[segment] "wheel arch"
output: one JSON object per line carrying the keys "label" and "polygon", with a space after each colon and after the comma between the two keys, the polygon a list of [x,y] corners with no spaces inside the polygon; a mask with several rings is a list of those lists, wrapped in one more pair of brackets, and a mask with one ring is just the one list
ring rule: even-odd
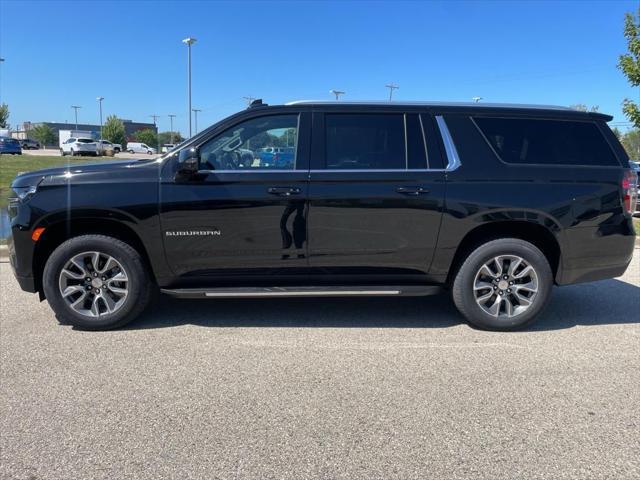
{"label": "wheel arch", "polygon": [[155,280],[154,273],[148,253],[138,233],[131,227],[122,222],[111,218],[93,217],[91,218],[74,218],[69,221],[62,220],[49,224],[35,246],[33,258],[33,271],[36,291],[40,294],[41,299],[44,299],[44,292],[42,286],[42,278],[45,264],[53,251],[66,240],[83,235],[98,234],[115,238],[128,244],[140,254],[151,278]]}
{"label": "wheel arch", "polygon": [[500,238],[517,238],[531,243],[541,250],[549,262],[554,278],[560,267],[562,251],[557,235],[558,231],[553,231],[546,226],[526,220],[509,220],[507,221],[497,221],[477,226],[468,232],[459,244],[454,255],[447,277],[447,285],[451,285],[459,268],[470,253],[481,244]]}

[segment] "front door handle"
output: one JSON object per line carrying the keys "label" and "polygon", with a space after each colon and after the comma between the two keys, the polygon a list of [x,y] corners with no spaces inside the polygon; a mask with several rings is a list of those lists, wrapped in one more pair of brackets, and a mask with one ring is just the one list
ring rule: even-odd
{"label": "front door handle", "polygon": [[415,186],[417,187],[397,187],[396,192],[404,195],[417,196],[423,194],[428,194],[430,190],[424,189],[426,188]]}
{"label": "front door handle", "polygon": [[296,195],[300,193],[302,189],[295,187],[268,187],[268,193],[272,195],[283,196],[287,196]]}

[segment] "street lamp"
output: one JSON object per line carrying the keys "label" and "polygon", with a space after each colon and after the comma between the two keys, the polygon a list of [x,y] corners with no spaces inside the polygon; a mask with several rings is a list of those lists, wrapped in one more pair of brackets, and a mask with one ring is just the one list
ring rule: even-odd
{"label": "street lamp", "polygon": [[101,145],[102,147],[103,133],[103,125],[102,106],[102,102],[104,99],[104,97],[100,96],[99,95],[96,99],[99,103],[100,126],[100,135]]}
{"label": "street lamp", "polygon": [[170,122],[170,143],[173,144],[173,134],[174,136],[173,129],[173,118],[177,115],[173,114],[169,114]]}
{"label": "street lamp", "polygon": [[194,109],[191,110],[194,112],[195,120],[195,132],[197,135],[198,131],[198,123],[197,125],[198,112],[200,112],[203,110],[194,108]]}
{"label": "street lamp", "polygon": [[389,99],[390,103],[392,100],[393,89],[399,89],[399,86],[395,84],[391,83],[384,86],[387,88],[389,88]]}
{"label": "street lamp", "polygon": [[78,130],[78,109],[82,108],[81,106],[73,105],[70,107],[73,108],[75,112],[75,120],[76,130]]}
{"label": "street lamp", "polygon": [[196,41],[196,39],[192,37],[188,37],[182,40],[188,47],[188,105],[189,127],[189,137],[193,136],[192,135],[192,127],[191,110],[192,112],[191,99],[192,94],[191,91],[191,79],[192,75],[191,68],[191,47]]}
{"label": "street lamp", "polygon": [[336,101],[338,101],[340,95],[344,95],[345,93],[344,91],[340,91],[335,89],[331,89],[329,92],[335,96]]}

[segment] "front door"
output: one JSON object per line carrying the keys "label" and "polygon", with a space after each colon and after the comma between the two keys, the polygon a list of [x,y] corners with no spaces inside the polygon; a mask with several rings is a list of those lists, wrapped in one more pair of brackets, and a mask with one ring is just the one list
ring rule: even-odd
{"label": "front door", "polygon": [[328,111],[314,114],[314,127],[312,168],[310,173],[309,208],[310,266],[319,272],[371,278],[377,274],[392,275],[422,275],[428,271],[436,245],[443,208],[445,188],[445,177],[439,145],[434,136],[434,127],[430,115],[400,112],[357,113]]}
{"label": "front door", "polygon": [[308,114],[294,113],[253,116],[205,139],[196,146],[199,154],[200,171],[197,176],[187,181],[176,180],[169,168],[163,176],[160,195],[163,238],[168,262],[176,275],[195,278],[210,277],[232,278],[240,274],[273,275],[292,268],[307,266],[306,207],[308,184]]}

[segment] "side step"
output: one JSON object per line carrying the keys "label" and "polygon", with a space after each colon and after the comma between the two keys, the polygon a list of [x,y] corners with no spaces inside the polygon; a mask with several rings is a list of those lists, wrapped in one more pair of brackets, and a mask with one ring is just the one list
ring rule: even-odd
{"label": "side step", "polygon": [[437,294],[441,292],[442,288],[438,286],[416,285],[405,285],[403,286],[322,286],[300,287],[249,287],[196,289],[192,288],[178,289],[161,289],[162,293],[175,297],[184,298],[254,298],[277,297],[331,297],[380,296],[424,296]]}

